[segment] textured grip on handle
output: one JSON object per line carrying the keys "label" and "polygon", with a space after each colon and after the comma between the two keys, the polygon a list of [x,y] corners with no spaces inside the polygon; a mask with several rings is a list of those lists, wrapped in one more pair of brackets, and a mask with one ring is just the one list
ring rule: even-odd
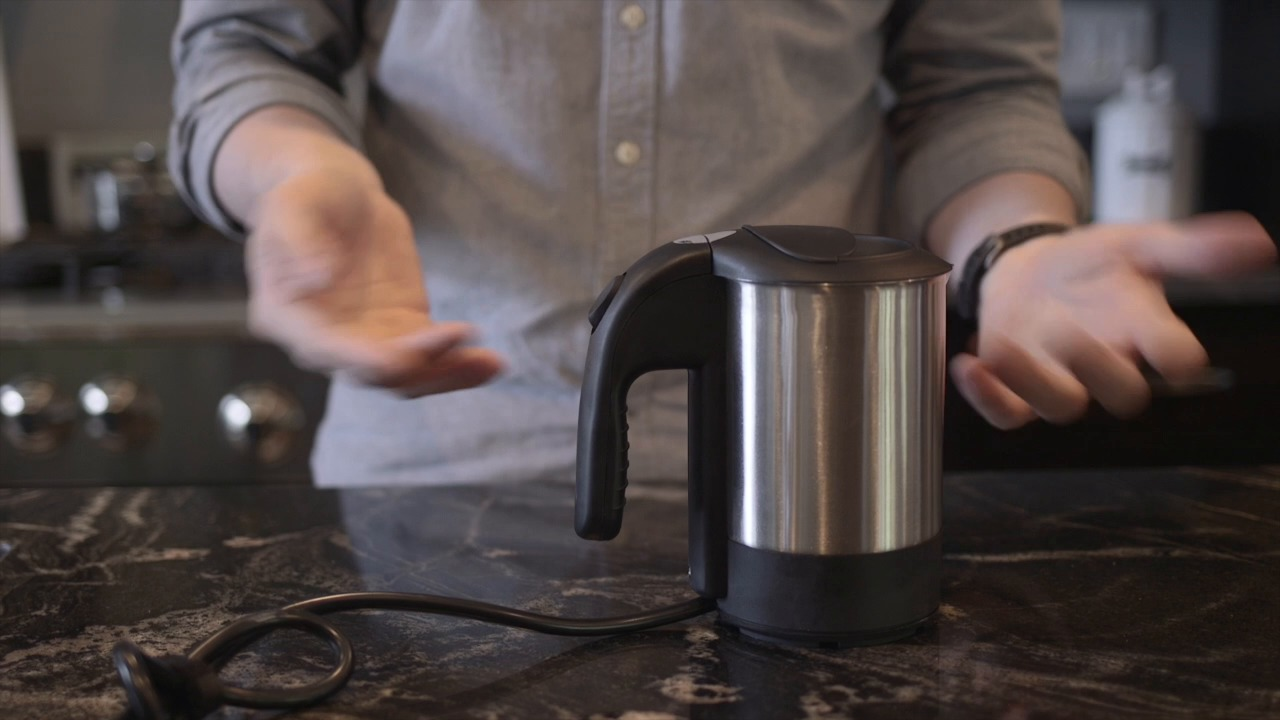
{"label": "textured grip on handle", "polygon": [[618,475],[618,480],[612,506],[619,514],[618,521],[620,525],[620,514],[625,506],[625,494],[629,481],[628,471],[629,467],[629,424],[627,420],[627,406],[624,398],[619,404],[618,420],[620,428],[621,450],[617,459]]}
{"label": "textured grip on handle", "polygon": [[[620,531],[625,500],[628,441],[625,412],[627,392],[636,378],[647,372],[665,369],[699,369],[711,362],[723,364],[725,316],[724,281],[712,275],[711,251],[708,242],[666,244],[644,256],[629,270],[599,319],[590,343],[580,405],[577,467],[576,530],[581,537],[608,541]],[[724,408],[707,408],[703,415],[722,423]],[[691,477],[691,493],[704,487],[697,477]],[[704,455],[702,448],[691,447],[691,458]]]}

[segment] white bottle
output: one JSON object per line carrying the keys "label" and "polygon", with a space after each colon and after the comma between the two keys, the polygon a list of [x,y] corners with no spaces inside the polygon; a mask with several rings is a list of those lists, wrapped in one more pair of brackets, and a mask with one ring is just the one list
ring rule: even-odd
{"label": "white bottle", "polygon": [[11,111],[7,89],[2,32],[0,27],[0,247],[24,238],[27,230],[24,201]]}
{"label": "white bottle", "polygon": [[1194,212],[1199,172],[1199,144],[1194,120],[1189,111],[1175,100],[1175,77],[1169,68],[1162,66],[1148,73],[1132,70],[1126,73],[1123,90],[1102,104],[1096,113],[1094,151],[1094,219],[1098,222],[1132,222],[1183,218]]}

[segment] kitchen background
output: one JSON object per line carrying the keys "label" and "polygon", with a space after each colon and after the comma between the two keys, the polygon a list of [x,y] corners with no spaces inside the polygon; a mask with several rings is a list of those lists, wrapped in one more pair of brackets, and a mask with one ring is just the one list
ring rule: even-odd
{"label": "kitchen background", "polygon": [[[281,353],[248,337],[244,328],[244,277],[238,246],[215,235],[182,210],[163,171],[164,138],[170,111],[169,37],[178,14],[177,0],[0,0],[0,16],[12,133],[0,132],[0,158],[17,148],[26,239],[0,246],[0,484],[61,483],[305,482],[310,438],[324,405],[325,379],[294,369]],[[1241,208],[1254,213],[1280,237],[1280,2],[1272,0],[1065,0],[1064,112],[1086,149],[1092,147],[1099,104],[1120,89],[1125,67],[1168,66],[1176,78],[1176,94],[1194,117],[1201,153],[1194,204],[1197,209]],[[1171,283],[1169,295],[1209,348],[1218,371],[1195,395],[1158,398],[1142,420],[1122,424],[1097,414],[1069,429],[1036,426],[1008,434],[987,429],[955,395],[948,396],[946,462],[949,469],[1082,465],[1280,462],[1280,372],[1280,276],[1273,272],[1241,283]],[[18,201],[0,163],[0,229],[13,224]],[[964,339],[958,325],[950,334],[954,344]]]}

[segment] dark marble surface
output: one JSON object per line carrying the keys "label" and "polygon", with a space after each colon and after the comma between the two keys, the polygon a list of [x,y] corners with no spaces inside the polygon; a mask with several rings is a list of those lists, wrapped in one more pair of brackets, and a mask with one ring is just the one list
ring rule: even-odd
{"label": "dark marble surface", "polygon": [[[355,644],[359,666],[349,687],[327,703],[290,718],[514,718],[664,720],[671,718],[1280,718],[1280,468],[1248,470],[1115,471],[953,476],[946,481],[943,606],[936,621],[910,640],[879,647],[834,651],[773,647],[737,635],[706,618],[631,636],[591,640],[551,637],[460,620],[383,612],[336,616]],[[634,487],[622,537],[607,545],[578,540],[571,530],[572,491],[567,485],[330,492],[297,487],[0,490],[0,716],[10,719],[114,717],[124,704],[107,658],[114,641],[127,637],[156,652],[181,652],[236,617],[318,594],[359,589],[395,589],[475,597],[547,613],[587,616],[628,613],[685,600],[683,488],[675,484]],[[303,682],[324,672],[327,660],[319,644],[291,632],[267,640],[223,675],[239,683]],[[266,713],[228,710],[218,717],[269,717]]]}

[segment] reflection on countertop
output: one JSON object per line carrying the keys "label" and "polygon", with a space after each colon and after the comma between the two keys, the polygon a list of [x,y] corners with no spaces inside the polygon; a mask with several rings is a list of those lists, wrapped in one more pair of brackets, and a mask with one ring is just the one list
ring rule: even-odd
{"label": "reflection on countertop", "polygon": [[[958,475],[946,479],[943,605],[935,622],[907,642],[837,651],[766,645],[739,635],[708,617],[636,635],[595,640],[561,638],[447,618],[385,613],[337,616],[357,649],[357,668],[351,685],[324,705],[289,717],[450,718],[1056,718],[1197,717],[1276,718],[1280,708],[1280,467],[1247,470],[1194,469]],[[631,488],[623,534],[611,544],[581,541],[572,534],[572,487],[566,483],[334,492],[302,487],[0,490],[0,542],[14,549],[0,561],[0,695],[11,719],[112,717],[124,705],[107,657],[116,639],[130,638],[156,653],[182,652],[235,618],[318,594],[363,589],[414,591],[478,598],[556,615],[603,616],[654,608],[686,599],[683,484],[638,484]],[[313,680],[329,665],[319,646],[287,636],[267,639],[225,674],[235,684],[276,686]],[[260,717],[227,711],[217,717]]]}

